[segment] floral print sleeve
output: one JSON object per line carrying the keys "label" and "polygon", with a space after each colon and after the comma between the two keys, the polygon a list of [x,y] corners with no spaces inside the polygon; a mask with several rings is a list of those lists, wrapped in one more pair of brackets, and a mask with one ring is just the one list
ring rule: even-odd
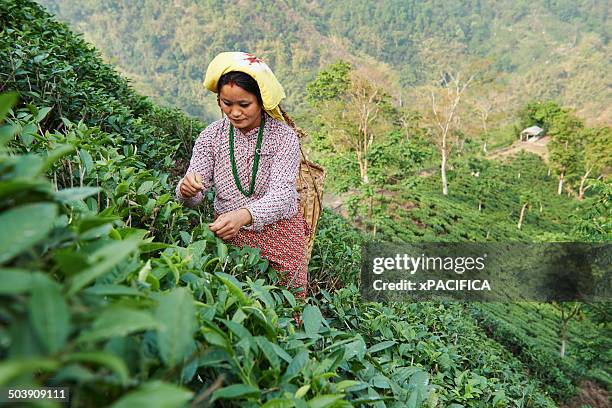
{"label": "floral print sleeve", "polygon": [[[213,182],[214,157],[213,148],[213,143],[217,128],[216,123],[213,123],[200,133],[195,143],[189,167],[186,174],[195,173],[200,175],[202,179],[204,187],[204,192],[212,186]],[[194,207],[201,203],[203,199],[203,195],[202,191],[198,192],[193,198],[186,198],[181,195],[180,188],[184,178],[181,179],[176,188],[176,196],[179,201],[190,207]]]}

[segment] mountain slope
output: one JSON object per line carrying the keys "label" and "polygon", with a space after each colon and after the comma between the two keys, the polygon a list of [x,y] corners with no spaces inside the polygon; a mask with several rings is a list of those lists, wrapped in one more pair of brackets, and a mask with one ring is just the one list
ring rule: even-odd
{"label": "mountain slope", "polygon": [[214,98],[206,96],[201,84],[207,64],[219,51],[243,50],[255,53],[271,65],[287,89],[289,107],[296,109],[304,106],[304,86],[321,67],[341,58],[370,70],[395,98],[410,95],[410,88],[428,81],[444,66],[469,63],[474,60],[487,59],[491,64],[488,70],[509,98],[505,109],[509,112],[533,98],[558,99],[562,105],[576,108],[581,116],[595,122],[609,123],[612,75],[606,68],[610,63],[611,47],[609,41],[610,24],[606,2],[535,1],[531,2],[465,0],[452,2],[435,0],[370,2],[366,0],[328,3],[319,1],[210,1],[204,4],[178,0],[128,2],[122,0],[107,4],[91,0],[42,0],[43,4],[74,27],[100,48],[106,57],[134,81],[136,88],[164,103],[179,106],[191,114],[209,120],[218,116]]}

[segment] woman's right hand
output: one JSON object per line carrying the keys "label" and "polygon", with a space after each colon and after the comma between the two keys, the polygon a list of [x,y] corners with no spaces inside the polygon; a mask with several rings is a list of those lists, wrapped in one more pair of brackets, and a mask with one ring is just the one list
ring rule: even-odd
{"label": "woman's right hand", "polygon": [[183,179],[180,187],[180,191],[181,195],[185,198],[191,198],[195,196],[199,191],[203,191],[204,187],[202,183],[202,178],[199,174],[195,173],[188,173]]}

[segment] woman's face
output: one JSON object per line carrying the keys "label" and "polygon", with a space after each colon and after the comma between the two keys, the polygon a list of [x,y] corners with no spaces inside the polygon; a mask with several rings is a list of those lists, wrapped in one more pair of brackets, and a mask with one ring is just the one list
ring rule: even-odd
{"label": "woman's face", "polygon": [[249,131],[259,126],[261,121],[261,107],[255,95],[234,84],[229,84],[222,86],[219,95],[219,103],[223,112],[229,119],[233,126],[239,129],[244,133]]}

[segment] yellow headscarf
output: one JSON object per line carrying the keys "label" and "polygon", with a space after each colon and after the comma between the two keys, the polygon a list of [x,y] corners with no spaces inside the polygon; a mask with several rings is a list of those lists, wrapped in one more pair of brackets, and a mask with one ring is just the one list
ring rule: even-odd
{"label": "yellow headscarf", "polygon": [[216,56],[209,65],[205,77],[204,86],[212,92],[217,93],[217,85],[218,81],[223,74],[233,71],[239,71],[247,74],[254,78],[258,85],[260,90],[264,109],[268,114],[278,120],[284,120],[281,113],[279,103],[286,96],[283,88],[269,67],[265,63],[255,56],[251,54],[242,52],[223,52]]}

